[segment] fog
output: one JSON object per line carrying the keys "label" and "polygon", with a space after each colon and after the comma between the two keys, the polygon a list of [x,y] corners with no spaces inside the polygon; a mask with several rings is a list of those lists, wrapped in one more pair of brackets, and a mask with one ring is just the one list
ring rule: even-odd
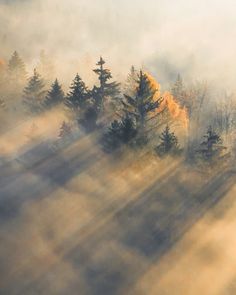
{"label": "fog", "polygon": [[[236,151],[236,96],[230,93],[235,90],[236,64],[236,29],[235,25],[236,5],[235,0],[54,0],[0,0],[0,131],[0,295],[7,295],[127,295],[236,295],[235,215],[236,173],[235,167]],[[101,55],[117,81],[122,93],[105,95],[98,78],[92,70]],[[15,49],[26,64],[27,76],[14,77],[6,65]],[[36,75],[26,82],[39,62],[39,55],[43,49],[53,66],[53,77]],[[72,88],[72,97],[79,105],[68,104],[68,88],[77,71],[90,89],[78,94],[78,88]],[[141,97],[144,102],[141,111],[157,105],[147,114],[142,127],[133,118],[139,115],[137,106],[133,115],[131,107]],[[49,95],[48,88],[57,76],[65,93],[61,99],[56,91]],[[185,81],[176,95],[171,88],[179,72]],[[132,65],[143,70],[134,73],[135,84],[127,84],[127,75]],[[164,154],[157,153],[161,143],[171,144],[175,147]],[[125,119],[130,119],[125,135],[132,137],[121,141]],[[148,87],[148,95],[136,94],[143,85]],[[25,100],[25,86],[29,86],[28,105]],[[126,86],[132,97],[122,96]],[[111,150],[105,150],[106,143],[110,143]],[[162,135],[169,130],[167,141]],[[46,104],[49,96],[54,104]],[[203,145],[208,145],[207,156]],[[93,129],[87,128],[92,121]],[[143,84],[140,77],[145,77]]]}
{"label": "fog", "polygon": [[0,34],[1,44],[0,55],[7,59],[14,49],[18,50],[30,65],[34,64],[40,50],[44,49],[53,56],[58,66],[58,73],[70,73],[70,78],[74,71],[84,72],[87,65],[83,63],[84,59],[91,60],[90,67],[101,54],[107,59],[117,77],[123,77],[132,64],[147,67],[160,81],[165,83],[169,79],[173,80],[178,72],[188,79],[198,80],[205,79],[234,88],[235,66],[234,56],[236,49],[236,45],[234,41],[236,37],[235,21],[236,5],[234,0],[220,1],[207,0],[193,1],[181,0],[177,1],[147,0],[130,1],[118,0],[70,0],[66,1],[60,0],[55,1],[38,0],[0,1]]}

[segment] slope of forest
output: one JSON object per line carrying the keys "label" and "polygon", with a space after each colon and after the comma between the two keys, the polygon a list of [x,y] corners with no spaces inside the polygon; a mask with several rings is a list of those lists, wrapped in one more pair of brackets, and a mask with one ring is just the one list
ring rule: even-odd
{"label": "slope of forest", "polygon": [[[15,51],[8,61],[0,61],[0,148],[0,294],[153,294],[157,295],[170,294],[180,295],[211,294],[235,294],[235,259],[229,259],[235,246],[235,239],[231,240],[235,224],[235,189],[236,171],[234,167],[235,159],[236,100],[234,95],[221,92],[204,82],[186,83],[179,74],[174,82],[170,81],[169,90],[163,91],[147,69],[137,69],[132,66],[125,81],[116,82],[101,56],[90,75],[97,78],[95,85],[89,87],[82,78],[83,73],[77,73],[67,90],[56,77],[49,57],[43,52],[37,65],[30,74],[26,72],[26,66],[19,54]],[[210,284],[208,278],[217,278]]]}

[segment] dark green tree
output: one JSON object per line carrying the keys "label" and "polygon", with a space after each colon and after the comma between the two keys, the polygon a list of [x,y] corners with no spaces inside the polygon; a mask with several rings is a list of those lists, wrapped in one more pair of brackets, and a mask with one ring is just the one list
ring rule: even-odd
{"label": "dark green tree", "polygon": [[10,79],[14,81],[14,83],[20,83],[25,81],[26,79],[26,72],[25,65],[23,61],[20,57],[16,50],[15,51],[9,61],[8,66],[8,71]]}
{"label": "dark green tree", "polygon": [[180,151],[177,138],[173,132],[171,132],[169,126],[167,125],[160,137],[160,144],[156,147],[156,151],[159,156],[163,156],[168,154],[172,154],[173,155],[178,154]]}
{"label": "dark green tree", "polygon": [[65,105],[74,112],[77,117],[79,113],[79,112],[87,107],[91,96],[90,92],[85,84],[81,78],[77,73],[70,87],[70,90],[65,100]]}
{"label": "dark green tree", "polygon": [[148,126],[152,120],[157,116],[155,112],[162,102],[162,98],[155,99],[155,95],[158,90],[153,88],[149,79],[147,75],[141,71],[140,71],[137,82],[137,86],[136,91],[134,96],[130,96],[125,94],[122,102],[123,106],[123,112],[134,121],[136,129],[138,134],[137,143],[144,144],[147,142],[147,138],[149,130]]}
{"label": "dark green tree", "polygon": [[48,92],[45,99],[44,104],[45,108],[51,108],[55,106],[56,106],[64,101],[64,93],[61,86],[58,81],[57,78],[51,86],[51,88]]}
{"label": "dark green tree", "polygon": [[112,82],[108,82],[112,79],[112,75],[110,70],[104,67],[105,62],[101,56],[100,59],[97,63],[97,68],[93,70],[98,76],[99,82],[99,86],[94,86],[93,91],[93,97],[96,104],[97,108],[99,111],[103,111],[105,107],[105,104],[111,102],[116,105],[118,103],[118,99],[120,92],[120,84],[114,81]]}
{"label": "dark green tree", "polygon": [[40,112],[43,108],[43,104],[45,97],[46,92],[44,89],[44,82],[38,72],[37,72],[35,68],[34,71],[33,76],[29,79],[28,84],[25,88],[24,91],[23,102],[31,112],[36,113]]}
{"label": "dark green tree", "polygon": [[205,136],[204,134],[204,139],[202,143],[200,145],[200,149],[197,151],[200,155],[201,159],[207,162],[211,162],[221,157],[224,150],[227,148],[222,145],[223,142],[219,134],[217,134],[210,125]]}
{"label": "dark green tree", "polygon": [[116,120],[112,122],[110,127],[109,127],[107,132],[102,136],[101,143],[105,152],[110,153],[115,151],[121,148],[122,146],[131,144],[133,139],[135,138],[137,132],[134,125],[133,120],[127,116],[120,121]]}

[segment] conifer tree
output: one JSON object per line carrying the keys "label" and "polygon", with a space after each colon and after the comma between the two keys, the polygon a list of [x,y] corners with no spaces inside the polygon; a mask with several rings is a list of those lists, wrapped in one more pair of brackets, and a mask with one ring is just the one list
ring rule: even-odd
{"label": "conifer tree", "polygon": [[51,86],[51,89],[49,90],[47,94],[44,102],[44,106],[47,108],[51,108],[55,106],[56,106],[64,101],[64,93],[61,86],[58,81],[57,78]]}
{"label": "conifer tree", "polygon": [[158,90],[153,88],[149,79],[147,75],[141,71],[138,76],[136,92],[134,96],[130,96],[126,94],[124,96],[124,100],[122,101],[123,107],[123,112],[134,121],[138,133],[138,137],[141,144],[146,143],[147,139],[148,131],[148,123],[157,116],[153,114],[162,102],[162,98],[155,99],[155,95]]}
{"label": "conifer tree", "polygon": [[58,135],[59,139],[68,139],[70,136],[72,132],[72,129],[70,124],[65,122],[66,121],[63,121],[61,126],[60,128],[59,137]]}
{"label": "conifer tree", "polygon": [[65,105],[70,109],[71,109],[77,116],[80,110],[84,110],[88,105],[90,100],[91,95],[90,92],[85,84],[81,78],[77,73],[70,87],[70,89],[69,93],[68,93],[65,101]]}
{"label": "conifer tree", "polygon": [[136,130],[132,119],[128,117],[124,117],[121,121],[114,120],[111,124],[111,125],[108,129],[108,130],[102,137],[101,141],[104,151],[110,153],[115,151],[125,145],[132,144],[132,142],[135,137],[137,132]]}
{"label": "conifer tree", "polygon": [[37,72],[35,68],[34,71],[33,76],[29,79],[28,84],[25,88],[24,91],[24,95],[23,102],[31,112],[36,113],[42,111],[43,103],[45,96],[46,92],[44,89],[44,82],[38,72]]}
{"label": "conifer tree", "polygon": [[124,93],[126,93],[126,95],[133,96],[135,95],[138,84],[138,70],[137,72],[134,66],[132,66],[126,80],[124,88]]}
{"label": "conifer tree", "polygon": [[177,101],[182,107],[185,106],[186,103],[185,98],[185,91],[184,87],[183,80],[180,74],[179,75],[178,73],[177,78],[171,90],[171,93]]}
{"label": "conifer tree", "polygon": [[160,137],[160,144],[156,147],[156,151],[159,156],[163,156],[167,154],[176,154],[181,151],[180,150],[178,144],[178,140],[174,133],[170,131],[170,129],[168,125],[167,125]]}
{"label": "conifer tree", "polygon": [[111,101],[115,104],[117,104],[118,97],[120,93],[120,84],[114,81],[112,82],[108,82],[112,79],[112,75],[110,70],[104,67],[105,62],[101,56],[99,61],[98,61],[96,65],[98,66],[97,68],[93,70],[98,76],[99,82],[99,87],[95,86],[93,89],[93,97],[98,110],[103,112],[105,105],[106,101],[111,102]]}
{"label": "conifer tree", "polygon": [[198,152],[203,160],[207,162],[211,162],[221,156],[224,149],[225,150],[227,148],[222,145],[223,142],[219,134],[217,134],[210,125],[205,136],[204,134],[204,141],[201,143],[200,148],[197,152]]}
{"label": "conifer tree", "polygon": [[18,51],[15,51],[9,61],[8,66],[8,71],[10,79],[14,81],[14,83],[19,83],[24,82],[26,78],[26,74],[25,65],[24,63],[17,52]]}

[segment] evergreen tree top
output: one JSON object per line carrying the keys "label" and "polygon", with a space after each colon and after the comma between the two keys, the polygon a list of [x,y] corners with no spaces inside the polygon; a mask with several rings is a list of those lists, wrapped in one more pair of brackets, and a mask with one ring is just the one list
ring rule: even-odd
{"label": "evergreen tree top", "polygon": [[105,61],[101,56],[99,61],[98,61],[96,65],[100,65],[101,66],[105,64]]}
{"label": "evergreen tree top", "polygon": [[45,101],[45,105],[49,107],[51,107],[62,102],[64,99],[64,93],[60,84],[59,83],[58,79],[55,79],[55,80],[51,86],[51,87],[47,94]]}
{"label": "evergreen tree top", "polygon": [[23,61],[20,57],[17,51],[14,51],[14,52],[10,59],[8,63],[8,70],[12,73],[16,73],[22,77],[20,78],[25,78],[26,74],[25,65]]}
{"label": "evergreen tree top", "polygon": [[68,97],[76,95],[76,93],[80,94],[84,94],[88,92],[88,89],[86,85],[78,73],[77,73],[74,79],[71,84],[69,94],[68,92]]}
{"label": "evergreen tree top", "polygon": [[29,78],[29,81],[27,86],[25,87],[24,92],[27,96],[27,94],[36,93],[42,91],[44,87],[44,82],[40,75],[37,71],[38,70],[34,69],[33,76]]}

